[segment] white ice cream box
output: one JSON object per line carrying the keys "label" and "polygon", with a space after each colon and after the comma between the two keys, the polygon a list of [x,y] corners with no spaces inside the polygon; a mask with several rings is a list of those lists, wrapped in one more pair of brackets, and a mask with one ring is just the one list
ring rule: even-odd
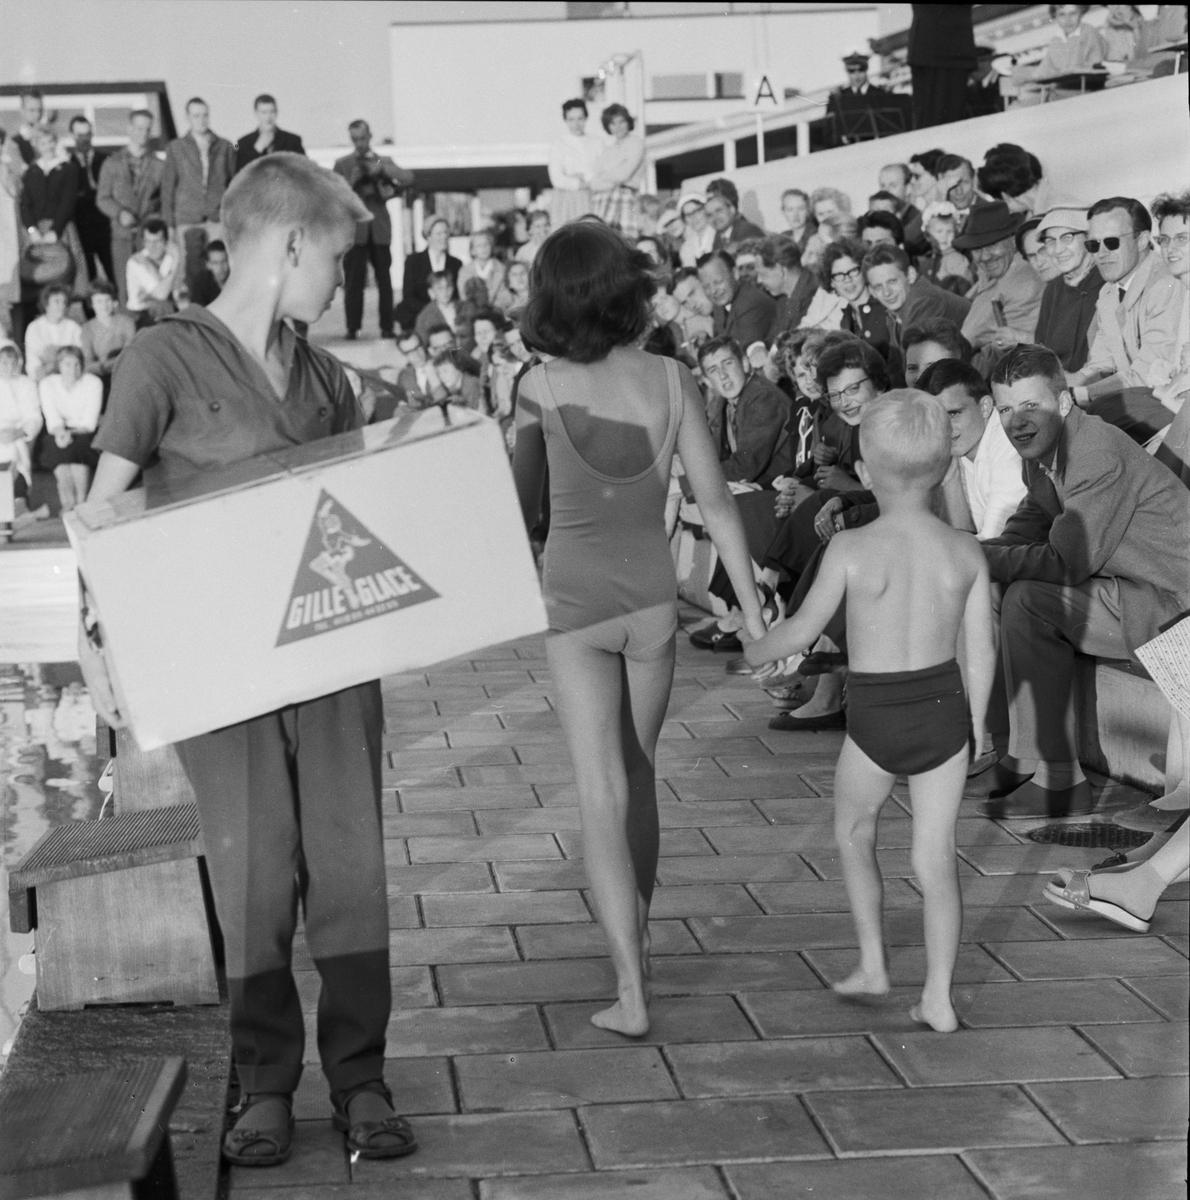
{"label": "white ice cream box", "polygon": [[86,503],[66,516],[68,532],[100,626],[117,702],[142,749],[151,749],[391,673],[410,670],[546,629],[545,611],[500,429],[495,423],[466,409],[432,409],[194,476],[167,489],[131,491],[108,502]]}

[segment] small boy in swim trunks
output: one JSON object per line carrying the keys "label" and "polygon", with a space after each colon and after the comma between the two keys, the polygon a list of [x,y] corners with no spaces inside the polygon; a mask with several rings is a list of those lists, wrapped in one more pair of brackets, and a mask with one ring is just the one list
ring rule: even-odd
{"label": "small boy in swim trunks", "polygon": [[[943,1033],[959,1027],[949,993],[961,932],[962,908],[955,852],[955,828],[969,760],[970,730],[982,727],[991,687],[995,661],[988,570],[976,539],[945,524],[931,513],[931,493],[944,477],[951,458],[948,416],[936,398],[908,389],[888,393],[866,406],[860,428],[865,460],[858,465],[861,480],[878,498],[880,515],[871,525],[835,534],[825,555],[817,580],[797,613],[745,648],[745,656],[762,678],[776,671],[778,661],[811,647],[839,606],[845,602],[850,664],[847,733],[835,774],[836,835],[860,947],[860,964],[834,991],[846,997],[882,996],[890,987],[882,933],[883,885],[875,853],[877,819],[898,775],[908,775],[912,809],[912,861],[923,895],[927,974],[920,1002],[910,1011],[913,1019]],[[960,634],[967,648],[967,695],[955,657]]]}

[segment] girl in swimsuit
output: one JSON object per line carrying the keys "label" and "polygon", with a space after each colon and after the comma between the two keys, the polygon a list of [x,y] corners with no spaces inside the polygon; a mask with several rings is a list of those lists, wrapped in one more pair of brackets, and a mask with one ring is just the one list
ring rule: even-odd
{"label": "girl in swimsuit", "polygon": [[672,684],[677,623],[676,577],[663,521],[672,459],[678,453],[703,517],[740,601],[750,638],[763,636],[765,627],[743,528],[707,427],[703,400],[690,372],[674,360],[647,354],[633,346],[648,324],[652,264],[611,230],[593,220],[564,225],[544,243],[533,264],[531,297],[521,326],[525,342],[553,359],[529,371],[520,384],[514,473],[527,528],[536,524],[548,465],[550,528],[545,550],[543,584],[550,625],[545,649],[576,776],[587,874],[617,976],[618,1001],[590,1018],[595,1025],[635,1037],[647,1032],[648,916],[658,856],[659,835],[654,760]]}

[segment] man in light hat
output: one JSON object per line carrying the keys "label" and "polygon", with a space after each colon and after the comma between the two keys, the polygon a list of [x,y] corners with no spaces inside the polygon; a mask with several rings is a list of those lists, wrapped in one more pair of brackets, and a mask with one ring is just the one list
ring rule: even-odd
{"label": "man in light hat", "polygon": [[978,271],[978,280],[969,295],[972,305],[962,325],[962,333],[978,351],[972,364],[986,374],[999,356],[1014,344],[1033,342],[1044,285],[1038,275],[1017,250],[1015,234],[1025,218],[1011,211],[1002,200],[975,204],[960,236],[955,239],[954,248],[971,252]]}
{"label": "man in light hat", "polygon": [[1045,283],[1035,335],[1036,342],[1053,350],[1067,372],[1077,371],[1085,364],[1089,350],[1088,334],[1095,315],[1097,301],[1103,280],[1086,245],[1087,215],[1084,209],[1069,207],[1054,208],[1043,217],[1036,231],[1038,239],[1061,274]]}
{"label": "man in light hat", "polygon": [[845,86],[832,92],[827,101],[827,116],[834,118],[834,128],[839,144],[847,144],[875,137],[876,131],[872,119],[865,115],[869,110],[895,108],[896,104],[889,92],[870,83],[868,78],[869,54],[857,49],[847,53],[843,59],[848,81]]}

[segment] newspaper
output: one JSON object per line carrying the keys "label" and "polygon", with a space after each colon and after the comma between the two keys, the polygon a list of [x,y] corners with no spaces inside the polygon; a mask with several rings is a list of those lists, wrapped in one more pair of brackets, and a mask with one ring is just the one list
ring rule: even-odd
{"label": "newspaper", "polygon": [[1186,719],[1190,721],[1190,616],[1136,649],[1137,656],[1172,706]]}

